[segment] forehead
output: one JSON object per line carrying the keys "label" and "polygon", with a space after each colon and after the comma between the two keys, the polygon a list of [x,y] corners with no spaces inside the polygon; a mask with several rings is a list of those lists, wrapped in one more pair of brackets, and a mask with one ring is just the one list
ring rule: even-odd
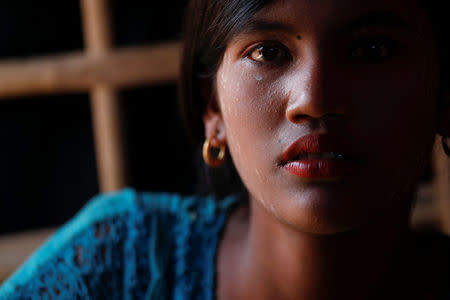
{"label": "forehead", "polygon": [[363,28],[365,21],[369,24],[382,25],[394,25],[394,23],[412,27],[410,29],[419,29],[427,20],[427,16],[424,9],[419,5],[419,1],[413,0],[306,0],[277,0],[272,2],[257,12],[252,18],[252,22],[249,23],[250,27],[259,21],[263,21],[267,23],[282,23],[288,25],[296,30],[304,32],[311,30],[315,32],[329,32],[345,26],[350,26],[355,23]]}

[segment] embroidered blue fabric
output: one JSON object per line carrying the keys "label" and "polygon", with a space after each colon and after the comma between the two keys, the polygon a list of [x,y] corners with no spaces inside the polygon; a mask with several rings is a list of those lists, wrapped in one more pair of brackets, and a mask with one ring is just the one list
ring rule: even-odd
{"label": "embroidered blue fabric", "polygon": [[183,197],[175,194],[155,193],[139,193],[131,189],[126,189],[118,193],[101,195],[95,198],[76,216],[53,235],[0,289],[0,300],[32,299],[36,300],[53,299],[125,299],[214,299],[215,281],[215,259],[218,241],[229,211],[232,205],[237,202],[236,197],[231,196],[218,201],[211,197]]}

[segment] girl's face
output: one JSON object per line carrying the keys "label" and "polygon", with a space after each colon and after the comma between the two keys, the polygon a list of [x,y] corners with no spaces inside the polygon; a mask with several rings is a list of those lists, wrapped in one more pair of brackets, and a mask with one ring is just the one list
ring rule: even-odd
{"label": "girl's face", "polygon": [[[228,44],[216,78],[217,99],[221,112],[210,112],[205,124],[214,122],[222,132],[236,167],[249,192],[253,205],[259,205],[280,221],[302,231],[317,233],[335,233],[363,227],[368,223],[385,222],[392,214],[407,213],[414,188],[427,163],[436,131],[437,87],[438,78],[436,50],[430,22],[424,10],[413,0],[366,0],[285,0],[277,1],[261,10],[254,16],[250,25],[244,29]],[[309,146],[308,150],[323,153],[315,159],[298,156],[299,149],[286,156],[287,149],[301,138],[312,135],[316,147]],[[326,156],[331,151],[342,155]]]}

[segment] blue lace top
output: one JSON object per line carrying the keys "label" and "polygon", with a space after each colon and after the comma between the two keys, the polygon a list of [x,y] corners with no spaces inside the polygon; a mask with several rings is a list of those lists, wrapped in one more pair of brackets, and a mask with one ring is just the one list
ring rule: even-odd
{"label": "blue lace top", "polygon": [[[126,189],[118,193],[101,195],[93,199],[81,212],[65,225],[38,250],[30,258],[0,289],[0,300],[37,299],[41,300],[78,299],[124,299],[173,299],[177,300],[190,299],[213,300],[215,295],[215,263],[218,243],[225,223],[234,205],[238,203],[237,197],[233,196],[217,201],[210,197],[183,197],[178,195],[161,193],[138,193],[131,189]],[[418,249],[422,257],[430,258],[425,262],[441,266],[446,275],[439,279],[443,288],[443,299],[450,299],[450,260],[434,261],[434,258],[450,257],[450,238],[442,236],[424,236],[418,243],[412,244],[410,249]],[[397,299],[405,299],[404,294],[409,290],[408,283],[403,286],[397,277],[396,283],[401,287]]]}
{"label": "blue lace top", "polygon": [[0,289],[0,300],[31,299],[125,299],[213,299],[215,284],[215,260],[217,244],[229,210],[237,200],[231,196],[220,201],[207,197],[182,197],[174,194],[138,193],[131,189],[125,189],[119,193],[102,195],[95,198],[74,218],[65,225],[38,250],[30,258]]}

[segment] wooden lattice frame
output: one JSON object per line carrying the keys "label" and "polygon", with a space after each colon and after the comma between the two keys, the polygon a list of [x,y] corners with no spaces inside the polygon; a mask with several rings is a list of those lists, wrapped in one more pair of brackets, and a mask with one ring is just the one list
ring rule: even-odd
{"label": "wooden lattice frame", "polygon": [[175,81],[178,75],[179,49],[179,42],[170,42],[162,44],[117,49],[113,49],[108,0],[80,0],[83,22],[83,30],[86,47],[86,51],[22,60],[12,60],[0,62],[0,99],[8,99],[21,96],[75,92],[90,92],[92,116],[93,122],[100,190],[106,192],[117,190],[127,186],[126,169],[122,141],[120,111],[116,90],[122,88],[145,84],[149,85]]}

